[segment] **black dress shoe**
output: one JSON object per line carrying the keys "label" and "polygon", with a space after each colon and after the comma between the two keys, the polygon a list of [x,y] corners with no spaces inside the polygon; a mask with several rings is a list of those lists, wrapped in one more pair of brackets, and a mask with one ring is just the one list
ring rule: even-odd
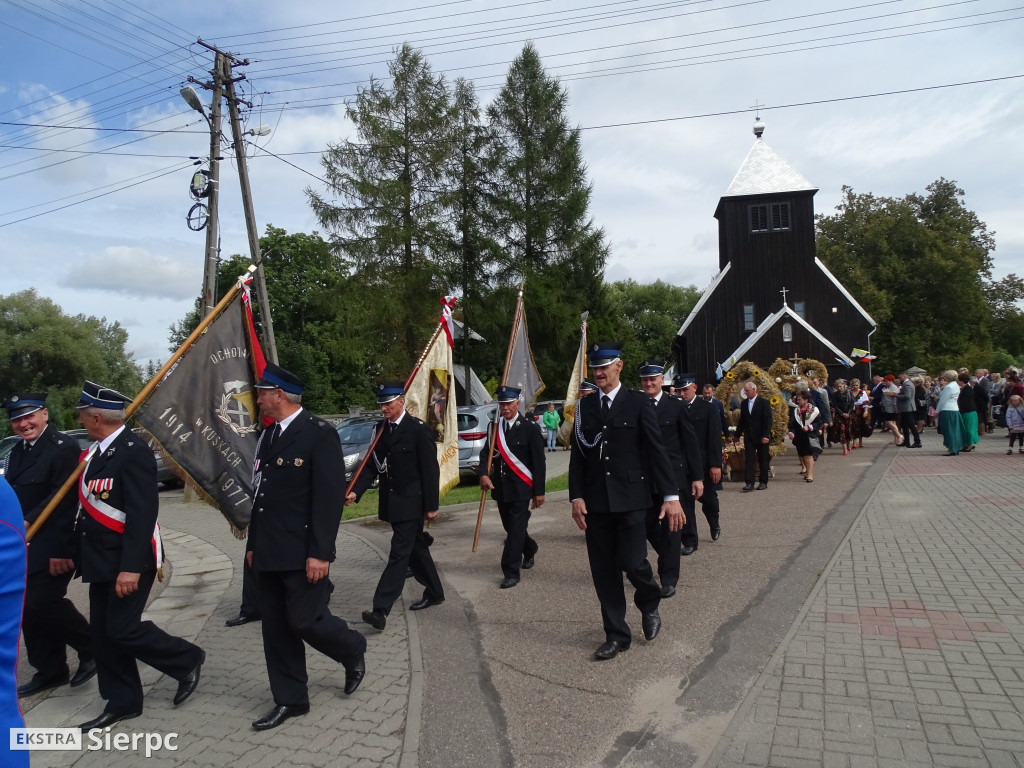
{"label": "black dress shoe", "polygon": [[615,641],[608,641],[603,644],[595,651],[594,656],[597,660],[608,660],[614,658],[618,653],[627,651],[630,646],[630,642],[622,643]]}
{"label": "black dress shoe", "polygon": [[142,715],[141,711],[137,711],[129,713],[119,714],[104,711],[101,715],[94,719],[81,724],[78,728],[83,731],[89,731],[93,729],[101,729],[123,720],[133,719]]}
{"label": "black dress shoe", "polygon": [[173,700],[173,705],[179,705],[189,698],[196,689],[200,679],[201,668],[206,658],[205,651],[200,649],[200,655],[196,664],[190,672],[182,679],[179,682],[177,690]]}
{"label": "black dress shoe", "polygon": [[262,617],[247,615],[243,613],[239,613],[236,617],[226,620],[225,625],[229,627],[237,627],[252,622],[259,621]]}
{"label": "black dress shoe", "polygon": [[676,593],[676,587],[673,585],[662,585],[660,594],[662,598],[669,598],[673,597]]}
{"label": "black dress shoe", "polygon": [[26,696],[61,686],[69,682],[69,674],[66,670],[65,673],[50,677],[45,677],[38,674],[34,675],[29,682],[22,685],[17,688],[17,693],[18,697]]}
{"label": "black dress shoe", "polygon": [[300,706],[276,705],[272,710],[262,717],[252,723],[252,727],[256,730],[267,730],[277,727],[290,718],[306,714],[309,712],[309,704]]}
{"label": "black dress shoe", "polygon": [[375,610],[370,611],[362,611],[362,620],[379,631],[383,631],[386,626],[387,620],[385,615],[379,611]]}
{"label": "black dress shoe", "polygon": [[766,482],[762,482],[757,486],[757,490],[764,490],[768,487]]}
{"label": "black dress shoe", "polygon": [[510,577],[506,577],[500,584],[500,589],[506,589],[514,587],[520,582],[520,578]]}
{"label": "black dress shoe", "polygon": [[354,693],[362,681],[365,675],[365,655],[361,654],[357,662],[350,667],[346,667],[344,693],[350,695]]}
{"label": "black dress shoe", "polygon": [[744,492],[749,492],[754,490],[754,485],[753,483],[749,483],[745,485],[744,486],[742,490]]}
{"label": "black dress shoe", "polygon": [[410,605],[410,610],[415,611],[422,610],[435,605],[438,605],[444,602],[444,598],[435,598],[424,595],[420,600]]}
{"label": "black dress shoe", "polygon": [[716,541],[720,538],[721,534],[721,528],[716,526],[711,532],[711,537],[712,541]]}
{"label": "black dress shoe", "polygon": [[642,625],[644,636],[647,641],[653,641],[658,634],[662,625],[662,621],[657,609],[649,613],[643,614],[642,621]]}
{"label": "black dress shoe", "polygon": [[535,555],[531,555],[523,560],[521,567],[524,569],[531,569],[535,564]]}
{"label": "black dress shoe", "polygon": [[78,669],[70,681],[70,687],[74,688],[83,684],[96,675],[97,671],[96,663],[94,659],[80,661]]}
{"label": "black dress shoe", "polygon": [[683,546],[680,551],[681,556],[687,556],[692,554],[697,551],[698,547],[695,545],[688,545]]}

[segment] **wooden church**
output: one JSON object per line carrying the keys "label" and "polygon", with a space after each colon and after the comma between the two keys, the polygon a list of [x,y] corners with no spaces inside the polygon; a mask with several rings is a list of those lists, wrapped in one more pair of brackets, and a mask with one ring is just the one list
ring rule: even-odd
{"label": "wooden church", "polygon": [[695,374],[699,383],[716,381],[735,364],[746,359],[767,367],[778,358],[814,358],[828,366],[830,378],[867,377],[868,363],[858,362],[856,350],[869,350],[869,335],[876,325],[872,318],[816,256],[813,197],[818,190],[763,140],[764,124],[758,117],[754,126],[755,142],[715,210],[719,231],[719,270],[680,328],[674,343],[677,371]]}

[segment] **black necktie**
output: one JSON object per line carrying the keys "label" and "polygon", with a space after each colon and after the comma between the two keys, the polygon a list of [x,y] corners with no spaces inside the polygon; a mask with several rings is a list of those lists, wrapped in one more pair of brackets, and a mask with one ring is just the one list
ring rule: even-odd
{"label": "black necktie", "polygon": [[657,402],[656,398],[652,397],[650,399],[651,405],[657,407],[658,402]]}
{"label": "black necktie", "polygon": [[611,398],[606,394],[602,396],[602,417],[607,418],[610,410]]}
{"label": "black necktie", "polygon": [[393,434],[398,424],[388,421],[389,427],[389,435]]}
{"label": "black necktie", "polygon": [[503,430],[503,434],[507,437],[508,434],[511,426],[510,422],[506,420],[505,422],[504,420]]}

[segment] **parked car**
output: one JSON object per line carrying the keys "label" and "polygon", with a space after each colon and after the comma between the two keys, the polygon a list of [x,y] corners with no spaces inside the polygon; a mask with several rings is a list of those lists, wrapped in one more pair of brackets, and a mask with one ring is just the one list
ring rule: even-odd
{"label": "parked car", "polygon": [[551,401],[544,401],[536,403],[531,410],[529,415],[542,431],[544,430],[542,419],[544,412],[546,412],[550,403],[554,403],[556,407],[556,411],[559,416],[559,423],[564,420],[564,401],[560,400],[553,400]]}
{"label": "parked car", "polygon": [[497,411],[497,403],[480,405],[458,406],[457,415],[460,477],[469,477],[476,476],[479,465],[480,452],[486,444],[487,430],[488,424],[494,421]]}
{"label": "parked car", "polygon": [[[346,483],[350,482],[356,470],[362,461],[373,439],[376,425],[381,421],[381,416],[357,416],[341,420],[336,426],[341,443],[344,457]],[[376,487],[377,481],[372,485]]]}
{"label": "parked car", "polygon": [[17,444],[20,439],[18,436],[12,435],[0,440],[0,476],[4,475],[4,460]]}

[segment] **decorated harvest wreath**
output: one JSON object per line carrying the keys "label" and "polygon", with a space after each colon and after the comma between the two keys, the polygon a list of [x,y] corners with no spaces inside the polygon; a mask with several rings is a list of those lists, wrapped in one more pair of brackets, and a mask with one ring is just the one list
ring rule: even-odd
{"label": "decorated harvest wreath", "polygon": [[[730,428],[739,424],[739,408],[745,401],[742,395],[742,390],[747,381],[752,381],[758,386],[758,394],[770,402],[773,413],[773,424],[769,452],[772,457],[786,453],[785,440],[787,434],[789,413],[786,401],[769,371],[748,361],[741,361],[732,367],[721,380],[716,390],[716,397],[724,404]],[[736,431],[731,429],[727,437],[734,435]],[[742,445],[737,453],[742,457]],[[742,468],[742,464],[733,468]]]}
{"label": "decorated harvest wreath", "polygon": [[828,381],[828,371],[824,364],[817,360],[808,358],[801,358],[797,360],[796,365],[797,374],[792,373],[794,365],[792,360],[777,358],[767,371],[775,385],[791,395],[797,386],[797,381],[802,381],[807,388],[812,385],[811,378],[816,375],[823,384]]}

